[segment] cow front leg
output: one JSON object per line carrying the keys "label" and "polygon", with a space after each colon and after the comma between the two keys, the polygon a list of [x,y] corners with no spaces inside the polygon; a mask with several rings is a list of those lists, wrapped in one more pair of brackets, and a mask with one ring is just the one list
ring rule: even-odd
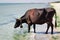
{"label": "cow front leg", "polygon": [[32,25],[28,24],[28,34],[30,31],[30,26]]}
{"label": "cow front leg", "polygon": [[35,24],[33,24],[34,32],[35,33],[36,33],[35,28]]}

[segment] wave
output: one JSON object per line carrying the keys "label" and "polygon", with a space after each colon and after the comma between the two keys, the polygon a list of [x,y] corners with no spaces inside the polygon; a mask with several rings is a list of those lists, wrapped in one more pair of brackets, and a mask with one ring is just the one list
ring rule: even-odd
{"label": "wave", "polygon": [[3,25],[10,24],[8,23],[15,22],[15,20],[12,20],[7,22],[1,23],[0,22],[0,26]]}

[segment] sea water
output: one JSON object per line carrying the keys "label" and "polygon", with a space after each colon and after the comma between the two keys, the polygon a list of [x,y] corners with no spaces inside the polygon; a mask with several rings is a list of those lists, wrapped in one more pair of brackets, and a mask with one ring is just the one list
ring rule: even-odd
{"label": "sea water", "polygon": [[14,25],[16,20],[15,18],[19,18],[23,15],[24,15],[26,11],[30,9],[36,8],[40,9],[38,8],[43,8],[50,7],[50,5],[45,3],[0,3],[0,40],[23,40],[21,39],[26,40],[24,38],[27,34],[26,35],[27,31],[27,24],[23,24],[24,28],[22,29],[18,27],[19,28],[14,29]]}

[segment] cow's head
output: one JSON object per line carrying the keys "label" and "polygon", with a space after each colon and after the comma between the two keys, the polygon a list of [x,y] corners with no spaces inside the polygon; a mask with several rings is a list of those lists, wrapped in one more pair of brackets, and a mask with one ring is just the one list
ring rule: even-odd
{"label": "cow's head", "polygon": [[16,28],[20,26],[20,28],[24,27],[22,25],[22,20],[20,19],[16,19],[16,24],[15,22],[14,28]]}

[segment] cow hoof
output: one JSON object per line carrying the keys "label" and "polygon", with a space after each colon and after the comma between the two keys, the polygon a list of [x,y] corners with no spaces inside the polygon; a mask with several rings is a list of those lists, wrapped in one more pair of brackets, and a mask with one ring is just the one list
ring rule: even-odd
{"label": "cow hoof", "polygon": [[53,34],[52,32],[51,34]]}
{"label": "cow hoof", "polygon": [[27,32],[30,33],[30,31]]}
{"label": "cow hoof", "polygon": [[35,31],[34,33],[36,33]]}
{"label": "cow hoof", "polygon": [[48,34],[46,31],[45,34]]}

